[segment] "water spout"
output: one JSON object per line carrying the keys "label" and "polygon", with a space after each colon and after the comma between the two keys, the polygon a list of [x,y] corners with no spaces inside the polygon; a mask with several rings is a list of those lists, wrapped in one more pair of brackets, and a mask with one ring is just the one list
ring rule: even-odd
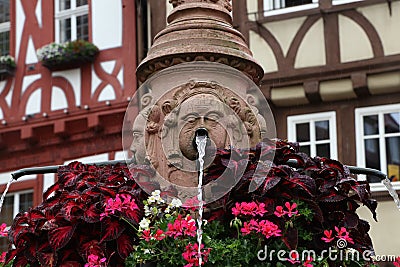
{"label": "water spout", "polygon": [[7,184],[7,185],[4,192],[3,193],[0,200],[0,214],[1,214],[3,203],[6,195],[11,185],[11,184],[14,180],[13,176],[11,176],[11,178]]}
{"label": "water spout", "polygon": [[202,264],[201,248],[202,240],[202,227],[203,205],[204,205],[203,200],[202,183],[203,179],[204,159],[206,146],[207,144],[208,136],[207,130],[203,129],[196,130],[196,135],[195,140],[196,144],[196,148],[198,151],[199,172],[198,183],[198,200],[199,202],[197,224],[198,222],[197,234],[198,250],[199,266],[203,265]]}
{"label": "water spout", "polygon": [[383,185],[384,184],[392,198],[393,198],[396,205],[399,210],[400,210],[400,200],[398,195],[392,184],[388,178],[386,176],[386,178],[382,180]]}

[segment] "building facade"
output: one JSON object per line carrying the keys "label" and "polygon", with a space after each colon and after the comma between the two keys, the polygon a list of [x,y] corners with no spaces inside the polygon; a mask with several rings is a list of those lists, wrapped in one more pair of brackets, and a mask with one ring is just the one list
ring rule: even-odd
{"label": "building facade", "polygon": [[[235,19],[237,25],[248,41],[255,58],[262,64],[265,74],[261,84],[262,91],[269,101],[275,117],[278,137],[299,142],[303,151],[313,156],[317,155],[331,157],[349,165],[377,169],[387,174],[393,182],[396,189],[400,189],[399,175],[400,159],[400,40],[397,32],[400,26],[400,1],[384,1],[376,0],[362,1],[334,0],[284,1],[266,0],[251,1],[236,1],[237,10],[240,10]],[[359,215],[371,222],[371,233],[378,255],[399,254],[400,235],[394,231],[400,218],[400,214],[380,180],[371,176],[358,176],[370,181],[374,197],[378,200],[378,223],[374,222],[369,214],[361,210]]]}
{"label": "building facade", "polygon": [[[120,0],[111,2],[104,0],[18,0],[14,1],[0,1],[4,11],[0,16],[0,46],[2,55],[10,54],[17,60],[14,75],[6,75],[0,84],[0,184],[6,185],[11,171],[31,166],[58,165],[77,159],[86,162],[122,159],[121,128],[126,107],[137,86],[135,71],[137,65],[145,56],[154,37],[166,24],[166,18],[171,8],[167,0]],[[299,142],[303,151],[310,154],[335,158],[348,165],[379,169],[391,178],[396,189],[400,190],[400,39],[398,32],[400,25],[400,0],[232,0],[234,26],[242,32],[258,62],[263,66],[265,74],[261,82],[261,88],[274,113],[278,137]],[[376,178],[359,176],[370,181],[373,194],[380,202],[378,209],[379,224],[372,222],[372,217],[362,210],[359,214],[371,222],[373,240],[378,254],[399,254],[400,235],[395,232],[400,215],[383,187]],[[36,50],[46,44],[77,39],[89,40],[101,50],[94,63],[67,70],[50,71],[38,61]],[[7,212],[9,220],[21,209],[38,204],[43,190],[55,181],[54,174],[27,176],[12,185],[2,215]]]}
{"label": "building facade", "polygon": [[[121,127],[127,105],[137,86],[135,72],[137,64],[136,19],[136,2],[130,0],[113,1],[112,6],[107,0],[49,0],[17,1],[1,0],[0,5],[0,46],[2,55],[10,55],[15,58],[16,68],[10,71],[0,69],[0,181],[2,193],[10,177],[10,173],[19,169],[34,166],[61,165],[77,159],[86,162],[104,161],[115,159],[124,159],[121,141]],[[77,39],[85,40],[97,46],[100,50],[94,62],[75,66],[59,66],[56,71],[48,69],[38,60],[37,49],[54,42],[59,43]],[[18,211],[40,203],[43,190],[53,183],[55,178],[54,174],[27,175],[12,184],[5,200],[0,220],[9,224]]]}

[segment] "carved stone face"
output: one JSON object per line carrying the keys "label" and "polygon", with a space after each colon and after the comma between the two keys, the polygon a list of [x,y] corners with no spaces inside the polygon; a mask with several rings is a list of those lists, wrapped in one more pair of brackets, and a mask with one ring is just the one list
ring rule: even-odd
{"label": "carved stone face", "polygon": [[220,148],[224,148],[226,144],[227,134],[223,123],[224,115],[225,104],[216,97],[210,94],[200,94],[191,97],[182,103],[178,112],[178,116],[179,142],[179,146],[184,156],[191,160],[195,159],[197,152],[193,146],[193,141],[195,137],[195,134],[198,129],[204,128],[208,131],[208,136],[211,140],[211,145]]}
{"label": "carved stone face", "polygon": [[139,114],[135,119],[132,130],[133,139],[131,144],[130,149],[137,164],[141,164],[141,165],[146,163],[146,152],[144,136],[145,131],[144,130],[146,126],[146,121],[143,115]]}

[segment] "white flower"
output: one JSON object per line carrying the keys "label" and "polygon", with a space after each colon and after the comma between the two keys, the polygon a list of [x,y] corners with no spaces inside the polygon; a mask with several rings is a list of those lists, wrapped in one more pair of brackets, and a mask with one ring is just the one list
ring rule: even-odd
{"label": "white flower", "polygon": [[146,218],[144,218],[140,221],[139,225],[141,230],[145,230],[149,229],[150,222],[151,221]]}
{"label": "white flower", "polygon": [[152,212],[151,211],[148,205],[145,205],[144,208],[145,216],[147,216],[151,215]]}
{"label": "white flower", "polygon": [[160,190],[156,190],[152,192],[151,195],[154,196],[160,196],[161,193]]}
{"label": "white flower", "polygon": [[164,203],[164,200],[161,198],[160,194],[161,194],[160,190],[157,190],[153,191],[147,200],[149,204],[155,203],[160,204]]}
{"label": "white flower", "polygon": [[182,205],[182,204],[181,200],[174,198],[169,205],[169,206],[174,207],[181,207]]}
{"label": "white flower", "polygon": [[154,196],[150,196],[147,200],[149,204],[155,203],[156,202],[156,198]]}
{"label": "white flower", "polygon": [[150,254],[151,252],[152,251],[148,249],[144,249],[144,254]]}
{"label": "white flower", "polygon": [[166,209],[165,207],[164,213],[169,213],[170,211],[169,205]]}

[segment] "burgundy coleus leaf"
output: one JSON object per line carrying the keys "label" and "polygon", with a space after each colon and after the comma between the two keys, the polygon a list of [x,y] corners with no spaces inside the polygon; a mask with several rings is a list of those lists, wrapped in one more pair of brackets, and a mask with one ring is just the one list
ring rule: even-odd
{"label": "burgundy coleus leaf", "polygon": [[33,238],[29,240],[29,242],[24,250],[24,255],[27,259],[27,260],[31,262],[36,261],[37,248],[39,245],[37,241],[37,239]]}
{"label": "burgundy coleus leaf", "polygon": [[25,257],[18,255],[14,258],[12,267],[26,267],[28,264],[29,263]]}
{"label": "burgundy coleus leaf", "polygon": [[[138,224],[141,219],[142,219],[143,215],[141,211],[141,210],[136,209],[134,210],[127,209],[129,210],[124,211],[122,215],[125,218],[132,223],[136,225],[137,224]],[[137,200],[136,203],[138,204]],[[140,203],[139,206],[140,208]]]}
{"label": "burgundy coleus leaf", "polygon": [[294,173],[294,176],[288,179],[287,180],[296,185],[296,187],[303,190],[309,194],[310,196],[314,196],[316,192],[316,187],[315,180],[310,177],[306,175],[301,175],[297,173]]}
{"label": "burgundy coleus leaf", "polygon": [[76,261],[66,261],[68,262],[64,262],[60,263],[59,267],[82,267],[82,264],[80,262]]}
{"label": "burgundy coleus leaf", "polygon": [[126,259],[131,253],[134,249],[133,244],[134,246],[134,241],[133,237],[129,235],[124,233],[125,234],[120,235],[117,240],[117,249],[118,253],[122,259]]}
{"label": "burgundy coleus leaf", "polygon": [[14,249],[8,250],[5,257],[5,263],[4,261],[5,266],[7,264],[17,256],[17,254],[19,254],[21,250],[24,250],[20,247],[16,249]]}
{"label": "burgundy coleus leaf", "polygon": [[125,229],[125,225],[116,220],[112,220],[108,219],[104,221],[104,223],[105,227],[103,231],[102,237],[100,241],[100,242],[113,240],[118,238],[122,233]]}
{"label": "burgundy coleus leaf", "polygon": [[365,184],[358,184],[350,187],[356,192],[358,196],[360,201],[364,203],[365,201],[365,200],[369,199],[370,195],[369,191],[367,189],[367,185]]}
{"label": "burgundy coleus leaf", "polygon": [[344,211],[338,210],[328,211],[328,217],[327,217],[330,221],[335,223],[336,224],[342,223],[345,217],[345,215]]}
{"label": "burgundy coleus leaf", "polygon": [[210,213],[209,214],[205,214],[205,217],[207,217],[207,221],[210,222],[216,220],[217,220],[224,217],[225,213],[224,209],[222,208],[218,208],[220,209],[210,209]]}
{"label": "burgundy coleus leaf", "polygon": [[118,184],[124,183],[125,182],[124,175],[123,173],[113,173],[105,176],[106,179],[105,179],[107,183]]}
{"label": "burgundy coleus leaf", "polygon": [[298,231],[297,229],[292,227],[288,227],[282,238],[283,241],[288,248],[288,249],[293,250],[294,250],[297,248],[298,242]]}
{"label": "burgundy coleus leaf", "polygon": [[53,267],[57,265],[57,254],[55,253],[50,252],[48,253],[38,252],[37,254],[37,258],[41,265],[42,266],[44,266]]}
{"label": "burgundy coleus leaf", "polygon": [[[257,163],[259,164],[250,164],[253,165],[251,170],[245,173],[244,178],[246,179],[251,178],[251,182],[249,186],[249,192],[252,192],[256,190],[262,185],[269,173],[272,165],[272,162],[268,161],[261,161]],[[254,166],[255,168],[253,171]]]}
{"label": "burgundy coleus leaf", "polygon": [[303,153],[300,153],[296,154],[289,154],[284,156],[283,158],[283,162],[288,162],[290,160],[295,160],[296,162],[296,168],[302,168],[306,165],[305,164],[307,157],[307,155]]}
{"label": "burgundy coleus leaf", "polygon": [[348,168],[345,168],[343,164],[342,164],[338,161],[331,159],[325,158],[321,158],[322,166],[323,169],[334,169],[336,172],[336,176],[340,178],[344,176],[346,177],[346,176],[350,175]]}
{"label": "burgundy coleus leaf", "polygon": [[348,197],[339,194],[336,190],[332,188],[332,189],[328,191],[324,194],[320,196],[319,197],[319,201],[324,202],[336,202],[341,201],[347,198]]}
{"label": "burgundy coleus leaf", "polygon": [[82,174],[81,174],[73,172],[67,172],[63,173],[59,173],[58,177],[59,177],[58,183],[59,182],[61,188],[75,187],[77,179],[78,180]]}
{"label": "burgundy coleus leaf", "polygon": [[274,176],[275,177],[267,177],[264,182],[262,186],[262,193],[265,194],[271,189],[275,187],[281,180],[282,178]]}
{"label": "burgundy coleus leaf", "polygon": [[61,211],[62,214],[67,221],[73,221],[82,217],[85,208],[85,204],[80,202],[78,198],[77,201],[72,200],[68,201],[64,204],[64,206]]}
{"label": "burgundy coleus leaf", "polygon": [[107,186],[108,185],[99,185],[98,188],[101,193],[107,196],[109,196],[113,198],[114,198],[117,192],[116,188]]}
{"label": "burgundy coleus leaf", "polygon": [[137,180],[143,180],[143,178],[149,178],[154,177],[155,173],[154,169],[150,166],[146,165],[130,165],[129,168],[129,170],[131,174],[132,179]]}
{"label": "burgundy coleus leaf", "polygon": [[54,250],[57,250],[62,248],[68,243],[72,236],[74,232],[77,225],[78,224],[72,224],[74,225],[63,226],[52,230],[48,233],[49,241],[50,244]]}
{"label": "burgundy coleus leaf", "polygon": [[104,254],[103,247],[99,242],[98,240],[94,239],[93,239],[89,241],[81,244],[79,251],[81,257],[86,259],[89,255],[93,254],[95,255],[99,255],[103,257]]}
{"label": "burgundy coleus leaf", "polygon": [[358,225],[359,219],[358,215],[352,212],[349,212],[345,211],[344,214],[343,222],[343,226],[347,228],[351,228],[352,229],[357,227]]}
{"label": "burgundy coleus leaf", "polygon": [[227,167],[227,169],[231,171],[231,175],[235,178],[241,177],[242,175],[245,171],[248,163],[248,159],[241,159],[237,161],[235,160],[222,159],[222,164]]}
{"label": "burgundy coleus leaf", "polygon": [[82,163],[77,161],[76,161],[69,163],[66,167],[67,169],[81,171],[86,171],[88,167],[90,167],[90,164],[89,166]]}
{"label": "burgundy coleus leaf", "polygon": [[92,204],[84,210],[83,214],[83,218],[85,222],[90,223],[95,223],[99,221],[100,221],[100,217],[101,211],[96,207],[97,206]]}
{"label": "burgundy coleus leaf", "polygon": [[59,184],[57,181],[56,183],[50,186],[43,194],[43,199],[45,200],[49,199],[48,198],[51,194],[56,192],[59,188]]}

